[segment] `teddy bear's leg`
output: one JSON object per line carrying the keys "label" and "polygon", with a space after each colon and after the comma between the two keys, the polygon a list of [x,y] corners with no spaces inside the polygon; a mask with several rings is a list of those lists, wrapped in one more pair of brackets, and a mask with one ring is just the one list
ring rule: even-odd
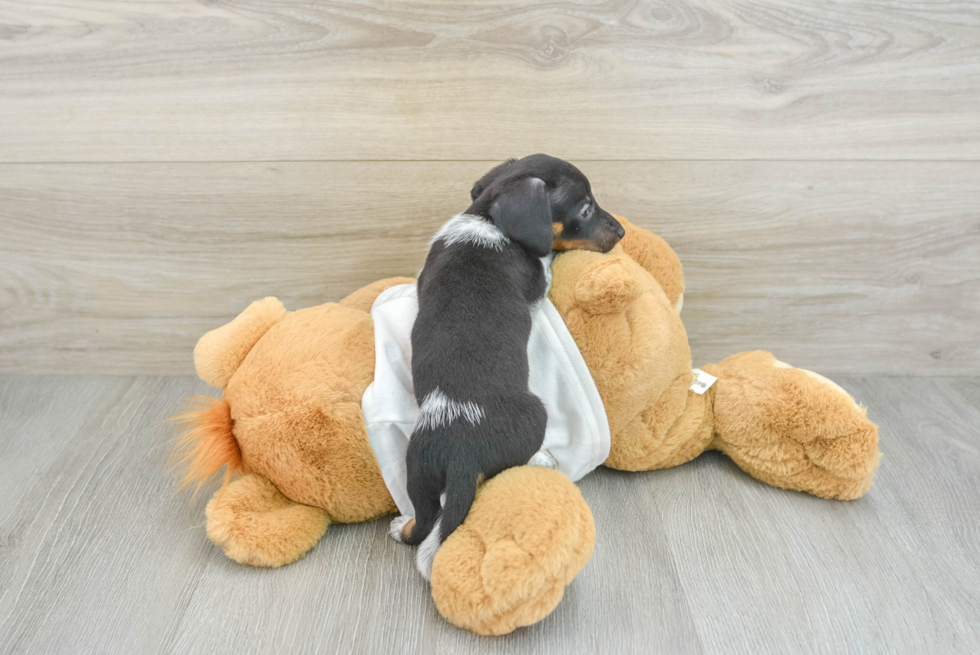
{"label": "teddy bear's leg", "polygon": [[825,498],[854,499],[864,494],[871,485],[879,457],[877,426],[867,418],[865,409],[840,387],[819,375],[784,364],[764,350],[733,355],[719,364],[705,366],[704,370],[719,378],[709,393],[713,393],[714,437],[710,446],[724,452],[749,474],[774,486],[803,491]]}
{"label": "teddy bear's leg", "polygon": [[674,380],[652,405],[616,431],[605,466],[621,470],[640,471],[666,468],[680,465],[697,457],[708,447],[713,435],[713,415],[709,396],[697,394],[690,390],[691,375],[687,374]]}
{"label": "teddy bear's leg", "polygon": [[539,621],[552,612],[562,598],[565,588],[591,558],[595,539],[595,528],[591,512],[574,483],[559,471],[537,466],[521,466],[502,472],[482,486],[466,520],[442,545],[434,559],[431,578],[433,598],[444,617],[455,625],[485,635],[500,635]]}
{"label": "teddy bear's leg", "polygon": [[296,503],[283,496],[271,482],[259,475],[249,473],[217,491],[206,507],[208,537],[216,544],[222,547],[228,557],[240,563],[268,567],[276,567],[291,563],[303,557],[322,537],[328,526],[327,513],[322,509]]}

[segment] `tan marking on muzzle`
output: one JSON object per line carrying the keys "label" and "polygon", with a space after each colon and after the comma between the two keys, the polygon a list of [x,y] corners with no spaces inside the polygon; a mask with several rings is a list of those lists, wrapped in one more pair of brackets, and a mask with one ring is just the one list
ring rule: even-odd
{"label": "tan marking on muzzle", "polygon": [[584,239],[555,239],[553,242],[553,249],[558,251],[577,250],[585,250],[598,252],[602,252],[601,248],[590,240]]}

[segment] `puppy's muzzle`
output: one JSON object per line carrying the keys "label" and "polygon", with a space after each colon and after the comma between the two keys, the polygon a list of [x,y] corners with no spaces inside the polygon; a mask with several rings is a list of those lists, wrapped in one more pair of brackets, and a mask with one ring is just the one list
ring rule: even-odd
{"label": "puppy's muzzle", "polygon": [[586,238],[567,239],[559,237],[553,241],[553,249],[557,251],[584,250],[607,253],[616,245],[625,234],[625,230],[619,222],[606,212],[602,212],[596,219],[595,225],[590,236]]}
{"label": "puppy's muzzle", "polygon": [[625,229],[613,216],[607,213],[603,212],[601,226],[597,228],[592,240],[600,251],[604,253],[609,252],[625,235]]}

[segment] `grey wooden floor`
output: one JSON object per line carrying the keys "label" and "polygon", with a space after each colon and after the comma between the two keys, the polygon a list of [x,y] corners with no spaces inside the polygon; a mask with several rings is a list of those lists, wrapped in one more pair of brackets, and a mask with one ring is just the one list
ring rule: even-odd
{"label": "grey wooden floor", "polygon": [[385,537],[385,523],[333,527],[306,559],[277,571],[249,568],[233,563],[206,539],[203,529],[205,496],[176,495],[173,479],[165,470],[168,430],[161,422],[185,396],[210,390],[190,377],[0,377],[0,652],[6,653],[499,652],[570,653],[580,652],[763,653],[838,652],[977,653],[980,645],[980,378],[886,378],[842,380],[881,425],[883,461],[874,487],[866,498],[852,503],[831,502],[770,488],[745,476],[728,459],[712,454],[673,470],[638,475],[601,470],[582,481],[582,489],[595,514],[598,534],[595,556],[567,592],[558,609],[542,623],[501,638],[480,638],[443,622],[411,564],[411,551]]}

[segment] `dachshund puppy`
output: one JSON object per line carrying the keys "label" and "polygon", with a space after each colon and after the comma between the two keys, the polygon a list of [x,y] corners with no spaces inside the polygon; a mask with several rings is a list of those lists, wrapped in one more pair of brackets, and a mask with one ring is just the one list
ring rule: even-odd
{"label": "dachshund puppy", "polygon": [[548,294],[554,251],[581,249],[608,252],[624,236],[624,228],[595,202],[588,179],[570,163],[542,154],[505,162],[491,170],[472,188],[470,209],[447,222],[435,236],[417,283],[418,315],[411,332],[413,388],[420,410],[407,450],[407,491],[416,512],[415,520],[398,516],[389,529],[393,537],[411,545],[422,544],[417,554],[418,568],[428,580],[434,555],[443,541],[463,522],[473,502],[478,484],[510,467],[527,464],[543,445],[547,416],[542,402],[529,391],[528,345],[532,306]]}

